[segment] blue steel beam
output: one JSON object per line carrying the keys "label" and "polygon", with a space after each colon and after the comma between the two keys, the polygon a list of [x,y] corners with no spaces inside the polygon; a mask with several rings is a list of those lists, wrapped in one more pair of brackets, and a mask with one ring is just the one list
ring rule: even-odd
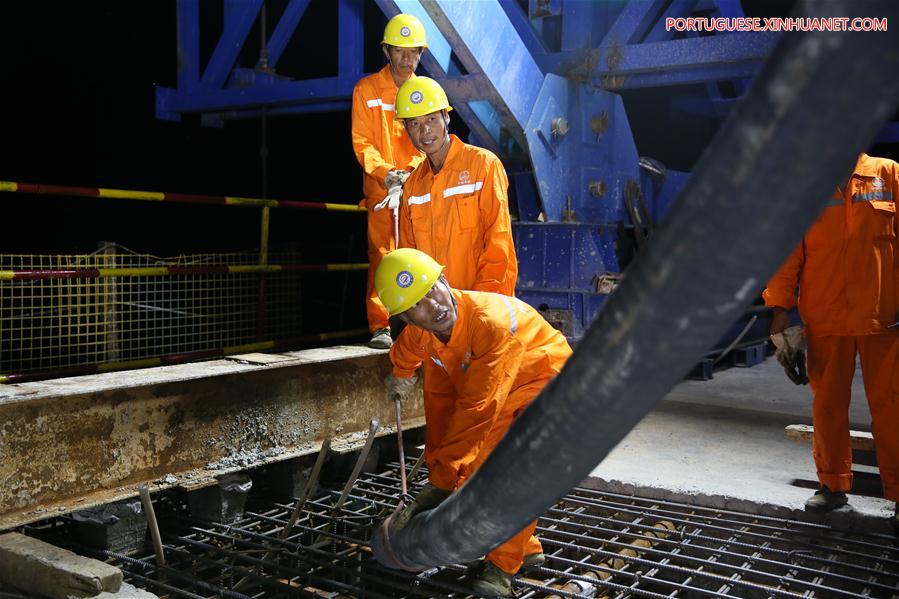
{"label": "blue steel beam", "polygon": [[603,46],[632,44],[639,41],[650,31],[665,7],[667,0],[634,0],[627,3],[599,45]]}
{"label": "blue steel beam", "polygon": [[620,46],[614,45],[597,49],[548,55],[540,64],[548,72],[580,80],[615,77],[616,81],[615,90],[656,85],[660,86],[738,78],[753,74],[770,53],[779,38],[778,33],[732,33],[704,37]]}
{"label": "blue steel beam", "polygon": [[177,85],[180,90],[188,90],[194,87],[198,82],[200,69],[199,18],[199,0],[179,0],[176,5],[177,25]]}
{"label": "blue steel beam", "polygon": [[209,87],[223,86],[232,69],[261,8],[263,0],[224,0],[225,14],[223,32],[214,50],[201,80],[201,85]]}
{"label": "blue steel beam", "polygon": [[501,6],[515,29],[532,56],[541,55],[546,53],[546,48],[542,39],[538,36],[525,11],[516,0],[498,0]]}
{"label": "blue steel beam", "polygon": [[667,41],[673,38],[676,32],[667,30],[665,26],[665,20],[668,18],[673,18],[689,16],[696,4],[698,0],[672,0],[655,25],[642,41],[647,42],[656,42]]}
{"label": "blue steel beam", "polygon": [[164,88],[157,88],[157,106],[168,112],[217,112],[283,104],[309,104],[322,101],[329,102],[345,99],[351,95],[356,80],[337,77],[329,77],[317,79],[294,81],[279,81],[264,85],[259,84],[245,88],[208,89],[199,87],[188,94],[180,94]]}
{"label": "blue steel beam", "polygon": [[290,39],[294,33],[303,15],[308,7],[310,0],[290,0],[279,20],[274,31],[269,38],[267,45],[267,51],[270,68],[275,68],[285,49]]}
{"label": "blue steel beam", "polygon": [[340,42],[338,53],[338,72],[342,78],[351,77],[357,79],[363,74],[363,50],[364,32],[362,0],[340,0],[338,8],[338,34]]}
{"label": "blue steel beam", "polygon": [[462,0],[420,0],[434,23],[453,48],[462,65],[470,73],[483,73],[492,85],[486,90],[485,98],[497,111],[504,126],[523,148],[525,144],[524,128],[537,97],[543,78],[543,74],[499,3],[495,1],[477,3],[478,11],[471,10],[471,4]]}

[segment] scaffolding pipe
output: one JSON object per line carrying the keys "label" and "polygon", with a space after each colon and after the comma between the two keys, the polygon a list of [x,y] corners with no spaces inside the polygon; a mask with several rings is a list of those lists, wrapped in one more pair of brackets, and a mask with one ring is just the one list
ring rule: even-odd
{"label": "scaffolding pipe", "polygon": [[359,213],[366,213],[367,209],[354,204],[285,200],[192,194],[138,190],[128,190],[108,188],[96,188],[39,184],[23,182],[0,181],[0,192],[21,193],[37,195],[70,196],[79,197],[163,202],[172,203],[254,207],[285,208],[305,210]]}
{"label": "scaffolding pipe", "polygon": [[[475,560],[501,544],[577,485],[690,369],[757,294],[822,209],[825,200],[896,108],[899,97],[899,78],[883,75],[899,72],[899,44],[893,31],[881,33],[819,32],[785,35],[744,99],[704,153],[665,224],[632,265],[562,371],[512,425],[504,439],[476,474],[438,508],[418,514],[400,531],[391,532],[389,519],[375,529],[371,548],[385,566],[413,571]],[[844,16],[857,10],[856,1],[836,0],[826,3],[801,2],[799,13],[810,16]],[[866,13],[899,20],[899,3],[883,0],[864,4]]]}

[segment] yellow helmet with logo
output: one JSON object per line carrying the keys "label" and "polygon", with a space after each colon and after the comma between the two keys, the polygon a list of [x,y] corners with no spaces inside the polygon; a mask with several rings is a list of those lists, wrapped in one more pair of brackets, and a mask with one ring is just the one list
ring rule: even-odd
{"label": "yellow helmet with logo", "polygon": [[383,44],[406,48],[415,47],[427,48],[426,37],[424,26],[418,18],[413,15],[401,13],[391,18],[385,27],[382,43]]}
{"label": "yellow helmet with logo", "polygon": [[426,253],[410,248],[401,248],[388,253],[382,260],[376,270],[374,280],[377,294],[391,316],[404,312],[419,302],[431,289],[437,281],[444,268]]}
{"label": "yellow helmet with logo", "polygon": [[402,84],[397,93],[395,104],[396,118],[401,119],[413,118],[433,113],[444,109],[448,111],[452,110],[445,92],[437,82],[430,78],[422,76],[417,76],[409,79]]}

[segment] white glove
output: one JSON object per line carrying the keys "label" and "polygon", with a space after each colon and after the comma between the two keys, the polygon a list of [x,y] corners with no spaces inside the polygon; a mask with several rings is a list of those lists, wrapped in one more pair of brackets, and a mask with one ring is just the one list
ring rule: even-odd
{"label": "white glove", "polygon": [[410,172],[403,170],[390,170],[384,179],[385,186],[388,190],[396,186],[402,187],[410,175]]}
{"label": "white glove", "polygon": [[783,367],[785,372],[792,382],[797,385],[804,385],[810,381],[807,377],[804,334],[802,326],[791,326],[771,336],[772,341],[776,347],[775,356],[778,361]]}
{"label": "white glove", "polygon": [[399,185],[389,188],[387,196],[380,202],[373,207],[374,212],[378,212],[386,207],[395,210],[399,207],[400,199],[401,198],[403,189],[401,185]]}
{"label": "white glove", "polygon": [[394,403],[397,397],[404,403],[415,394],[417,387],[417,376],[405,378],[397,378],[391,374],[385,379],[388,402]]}

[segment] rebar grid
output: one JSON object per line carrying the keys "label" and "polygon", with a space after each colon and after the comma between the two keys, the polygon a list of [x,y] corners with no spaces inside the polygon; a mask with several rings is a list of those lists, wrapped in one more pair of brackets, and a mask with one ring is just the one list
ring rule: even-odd
{"label": "rebar grid", "polygon": [[[41,280],[0,280],[0,373],[25,372],[133,360],[223,348],[278,338],[295,337],[301,335],[299,318],[300,272],[261,274],[200,274],[196,275],[93,278],[60,278]],[[53,270],[179,266],[257,265],[259,253],[194,254],[165,258],[135,253],[112,244],[103,249],[86,255],[0,254],[0,270]],[[296,254],[270,254],[270,264],[288,264],[297,262]],[[260,293],[261,279],[265,278],[265,293]]]}
{"label": "rebar grid", "polygon": [[[899,551],[892,536],[836,531],[816,524],[577,488],[540,518],[537,532],[548,558],[545,565],[520,572],[514,580],[518,599],[560,597],[899,597]],[[306,503],[303,513],[287,537],[278,538],[293,509],[293,504],[267,503],[245,512],[243,519],[229,526],[187,518],[182,510],[170,515],[163,534],[169,566],[157,570],[152,554],[138,559],[111,555],[112,561],[124,568],[134,584],[174,597],[469,597],[465,566],[435,568],[417,575],[385,569],[372,559],[367,543],[370,527],[394,509],[400,497],[399,469],[395,463],[385,472],[361,474],[339,513],[333,509],[340,491],[323,491]],[[423,469],[410,485],[415,494],[428,477]]]}

